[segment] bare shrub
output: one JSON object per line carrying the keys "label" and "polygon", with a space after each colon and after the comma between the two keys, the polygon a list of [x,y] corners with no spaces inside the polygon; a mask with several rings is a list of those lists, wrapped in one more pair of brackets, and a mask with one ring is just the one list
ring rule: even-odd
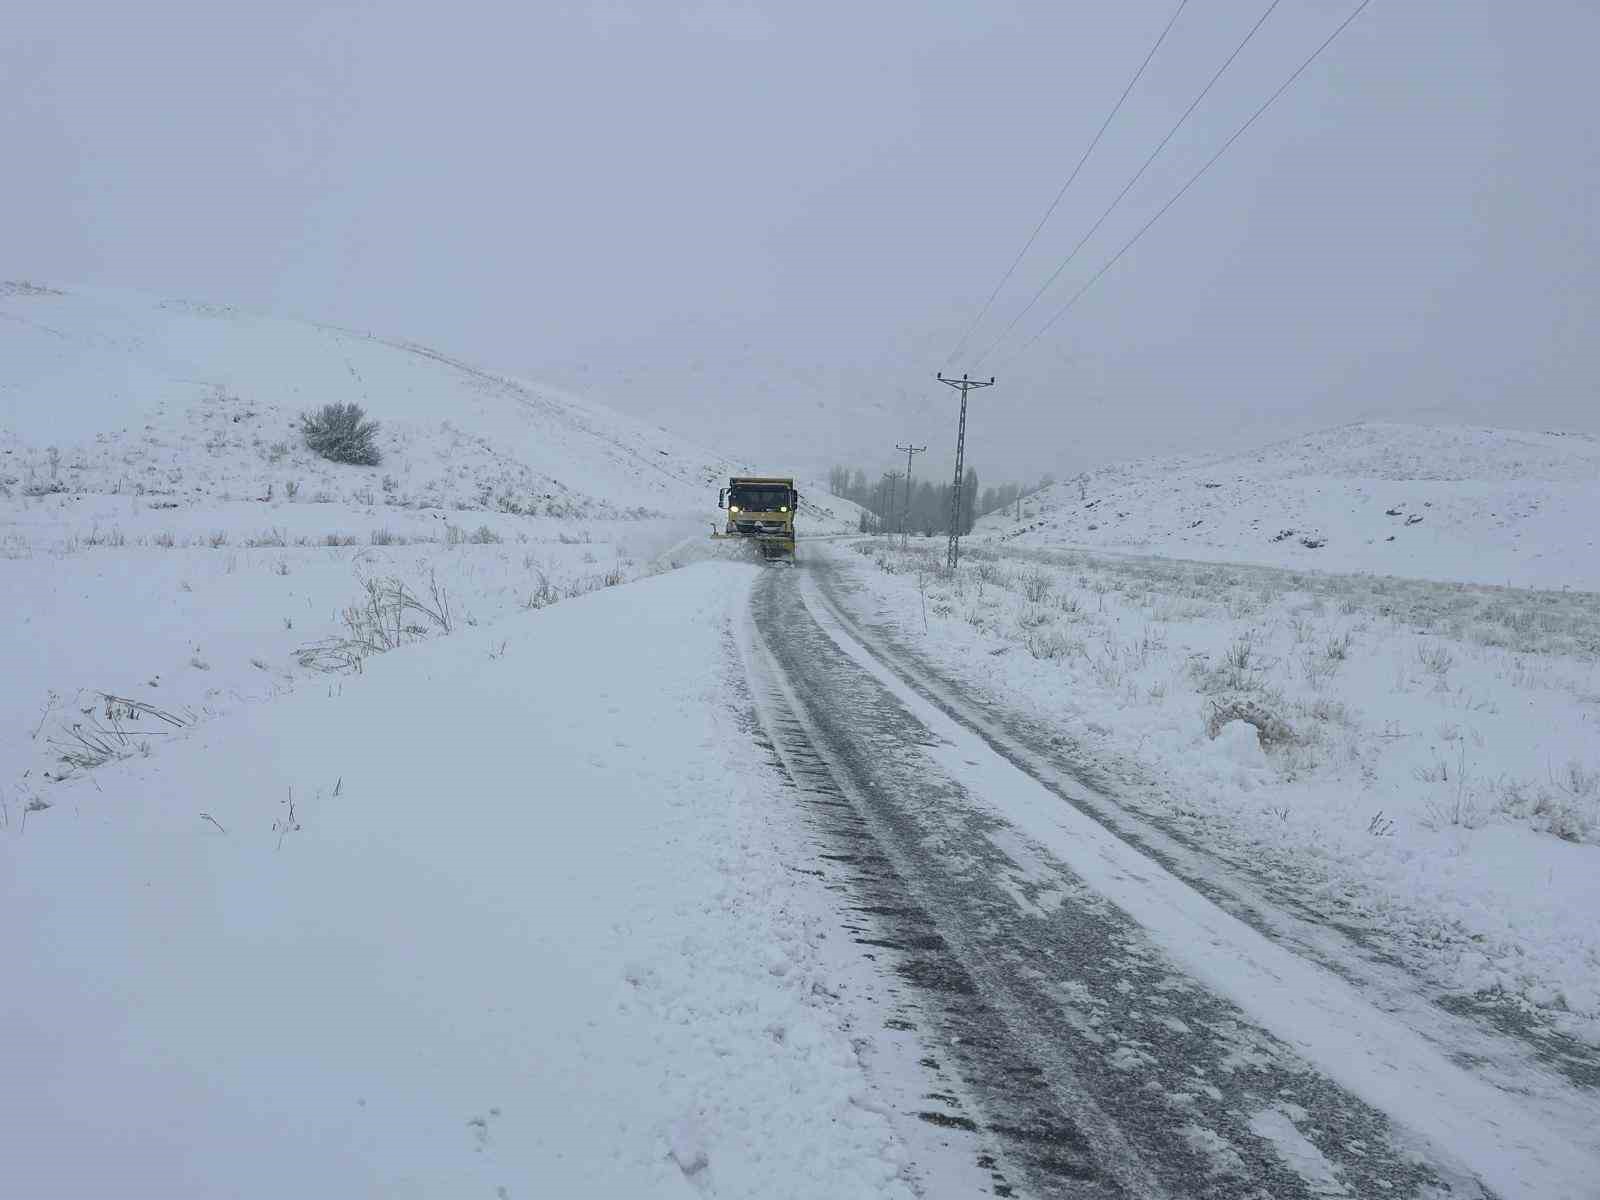
{"label": "bare shrub", "polygon": [[1054,581],[1050,574],[1042,569],[1036,568],[1022,574],[1018,579],[1019,588],[1025,599],[1034,604],[1041,604],[1048,598],[1054,588]]}
{"label": "bare shrub", "polygon": [[1417,646],[1416,657],[1423,669],[1436,676],[1441,682],[1456,663],[1456,659],[1445,646],[1439,643],[1422,643]]}
{"label": "bare shrub", "polygon": [[1042,630],[1030,634],[1025,640],[1025,645],[1030,655],[1036,659],[1051,661],[1059,661],[1085,653],[1085,644],[1080,640],[1071,637],[1059,630]]}
{"label": "bare shrub", "polygon": [[1321,690],[1338,671],[1338,662],[1320,654],[1309,652],[1303,656],[1302,665],[1307,684],[1315,690]]}
{"label": "bare shrub", "polygon": [[1055,620],[1055,613],[1048,608],[1033,604],[1029,604],[1019,613],[1017,619],[1018,626],[1024,630],[1032,630],[1040,628],[1051,623]]}
{"label": "bare shrub", "polygon": [[434,573],[430,573],[426,597],[412,591],[404,581],[394,578],[370,578],[362,581],[363,598],[343,612],[346,634],[325,639],[296,650],[297,659],[303,667],[326,671],[360,670],[365,658],[437,634],[450,634],[456,623],[447,592]]}
{"label": "bare shrub", "polygon": [[489,527],[485,524],[481,524],[477,530],[472,533],[468,539],[471,543],[480,545],[501,543],[503,539]]}
{"label": "bare shrub", "polygon": [[284,529],[274,528],[263,532],[255,537],[247,538],[244,544],[249,548],[271,547],[282,548],[287,545],[287,537]]}
{"label": "bare shrub", "polygon": [[1255,658],[1255,642],[1252,634],[1246,633],[1238,636],[1223,655],[1223,666],[1237,672],[1247,672],[1257,668],[1258,664]]}
{"label": "bare shrub", "polygon": [[381,463],[382,456],[376,442],[379,424],[368,419],[360,405],[349,403],[331,403],[314,412],[303,414],[301,418],[302,433],[308,449],[330,461],[353,465],[372,466]]}
{"label": "bare shrub", "polygon": [[[1502,778],[1493,785],[1494,806],[1497,810],[1527,822],[1532,828],[1548,832],[1569,842],[1600,842],[1600,799],[1585,800],[1564,786],[1561,777],[1552,772],[1550,785]],[[1600,788],[1600,775],[1585,771],[1580,764],[1569,764],[1568,776],[1576,766],[1579,786],[1588,786],[1591,780]]]}
{"label": "bare shrub", "polygon": [[1581,762],[1575,759],[1569,761],[1566,766],[1554,779],[1556,786],[1562,790],[1576,797],[1582,798],[1593,797],[1600,793],[1600,770],[1588,768]]}
{"label": "bare shrub", "polygon": [[539,582],[530,592],[528,599],[523,606],[526,610],[534,610],[549,606],[558,602],[561,597],[559,592],[542,571],[537,571]]}

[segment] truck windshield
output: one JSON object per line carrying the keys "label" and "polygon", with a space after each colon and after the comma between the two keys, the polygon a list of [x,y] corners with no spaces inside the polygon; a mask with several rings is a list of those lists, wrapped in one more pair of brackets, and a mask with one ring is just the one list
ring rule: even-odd
{"label": "truck windshield", "polygon": [[774,487],[772,488],[736,488],[731,491],[729,498],[729,504],[747,512],[778,512],[781,506],[788,506],[791,502],[789,489]]}

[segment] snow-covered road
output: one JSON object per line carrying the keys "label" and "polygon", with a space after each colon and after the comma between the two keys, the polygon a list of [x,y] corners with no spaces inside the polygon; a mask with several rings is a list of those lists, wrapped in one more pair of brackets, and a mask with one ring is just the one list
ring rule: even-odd
{"label": "snow-covered road", "polygon": [[367,671],[224,716],[154,750],[52,788],[47,809],[7,808],[0,844],[0,1044],[4,1193],[20,1195],[957,1197],[986,1191],[1083,1196],[1425,1196],[1592,1197],[1600,1163],[1593,1139],[1483,1081],[1339,977],[1241,921],[1087,816],[898,673],[820,586],[834,568],[814,545],[799,571],[708,562],[367,660]]}
{"label": "snow-covered road", "polygon": [[[815,551],[806,572],[762,580],[754,599],[755,622],[772,678],[773,731],[829,765],[814,820],[835,839],[840,875],[861,890],[889,964],[925,997],[914,1009],[951,1053],[966,1090],[949,1112],[996,1136],[1005,1156],[1030,1171],[1033,1187],[1050,1194],[1237,1195],[1260,1186],[1274,1195],[1426,1195],[1443,1183],[1456,1195],[1590,1196],[1600,1157],[1587,1121],[1487,1083],[1347,981],[1236,917],[1094,820],[953,714],[949,699],[912,687],[847,627],[852,621],[819,587],[837,568]],[[850,800],[849,809],[826,806],[835,792]]]}

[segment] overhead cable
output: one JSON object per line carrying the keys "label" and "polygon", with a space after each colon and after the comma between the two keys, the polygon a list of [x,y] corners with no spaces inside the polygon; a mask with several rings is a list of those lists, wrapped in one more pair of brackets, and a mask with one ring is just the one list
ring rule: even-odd
{"label": "overhead cable", "polygon": [[1013,362],[1045,335],[1143,236],[1223,155],[1312,64],[1369,5],[1372,0],[1362,0],[1357,6],[1243,124],[1235,131],[1194,175],[1059,309],[1050,318],[1043,327],[1005,361]]}
{"label": "overhead cable", "polygon": [[1189,1],[1179,0],[1179,4],[1145,57],[1041,218],[977,314],[961,336],[945,362],[947,366],[953,363],[988,313],[999,294],[1014,273],[1048,221],[1059,205],[1153,58]]}
{"label": "overhead cable", "polygon": [[1144,174],[1280,4],[1282,0],[1272,0],[1251,28],[1138,169],[1029,301],[1012,319],[1005,329],[974,361],[974,367],[982,364],[1006,339],[1046,293]]}

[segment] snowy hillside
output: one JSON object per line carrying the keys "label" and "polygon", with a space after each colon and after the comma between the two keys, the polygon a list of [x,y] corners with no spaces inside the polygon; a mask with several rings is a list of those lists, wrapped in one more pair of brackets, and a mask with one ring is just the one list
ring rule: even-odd
{"label": "snowy hillside", "polygon": [[[310,323],[256,315],[224,306],[159,300],[133,293],[7,283],[0,293],[0,482],[29,494],[119,494],[179,501],[254,499],[298,481],[299,497],[405,508],[456,508],[593,519],[706,511],[720,477],[754,467],[560,391],[493,374],[420,346]],[[296,435],[297,415],[309,408],[338,400],[360,402],[383,426],[381,471],[334,466],[307,454]],[[833,506],[818,487],[801,486],[820,503],[811,516],[824,526]],[[842,526],[854,524],[854,506],[841,505]],[[783,464],[760,464],[775,474]]]}
{"label": "snowy hillside", "polygon": [[980,520],[978,538],[1028,548],[1073,547],[1144,552],[1173,557],[1379,573],[1442,580],[1600,590],[1600,552],[1593,513],[1600,511],[1600,439],[1585,435],[1361,422],[1274,444],[1238,455],[1120,463],[1056,485],[1024,501],[1020,521],[1014,510]]}
{"label": "snowy hillside", "polygon": [[[132,293],[0,283],[0,592],[10,617],[0,643],[7,679],[0,693],[0,786],[73,774],[86,727],[153,707],[188,726],[319,677],[313,647],[347,635],[347,608],[381,590],[426,596],[436,584],[451,606],[449,625],[466,628],[631,578],[705,548],[720,480],[747,465],[572,396],[491,374],[421,347],[301,322]],[[297,420],[309,407],[357,402],[380,422],[380,466],[331,464],[306,449]],[[853,531],[858,509],[804,483],[803,531]],[[117,749],[148,747],[154,735],[139,734]]]}
{"label": "snowy hillside", "polygon": [[[361,333],[127,293],[0,284],[0,700],[0,897],[11,917],[0,955],[10,966],[0,1051],[40,1124],[7,1115],[8,1144],[34,1147],[8,1167],[9,1195],[282,1193],[308,1187],[346,1194],[508,1195],[507,1180],[616,1194],[673,1194],[705,1166],[707,1130],[763,1125],[752,1146],[793,1145],[784,1177],[824,1178],[833,1195],[894,1188],[895,1148],[884,1120],[853,1108],[862,1080],[839,1020],[811,1001],[815,917],[775,862],[749,878],[752,815],[775,807],[759,758],[719,698],[726,610],[741,601],[752,572],[728,564],[672,569],[742,549],[706,539],[727,474],[755,467],[574,397]],[[298,416],[329,402],[357,402],[381,423],[379,466],[334,465],[306,450]],[[802,480],[802,535],[854,531],[858,510]],[[694,911],[703,953],[648,932]],[[717,1149],[716,1176],[730,1182],[771,1167]],[[716,1059],[679,1031],[687,1010],[719,1045]],[[795,1138],[794,1087],[804,1087],[810,1134]],[[651,705],[618,728],[614,695]],[[643,736],[643,754],[618,753],[624,731]]]}

